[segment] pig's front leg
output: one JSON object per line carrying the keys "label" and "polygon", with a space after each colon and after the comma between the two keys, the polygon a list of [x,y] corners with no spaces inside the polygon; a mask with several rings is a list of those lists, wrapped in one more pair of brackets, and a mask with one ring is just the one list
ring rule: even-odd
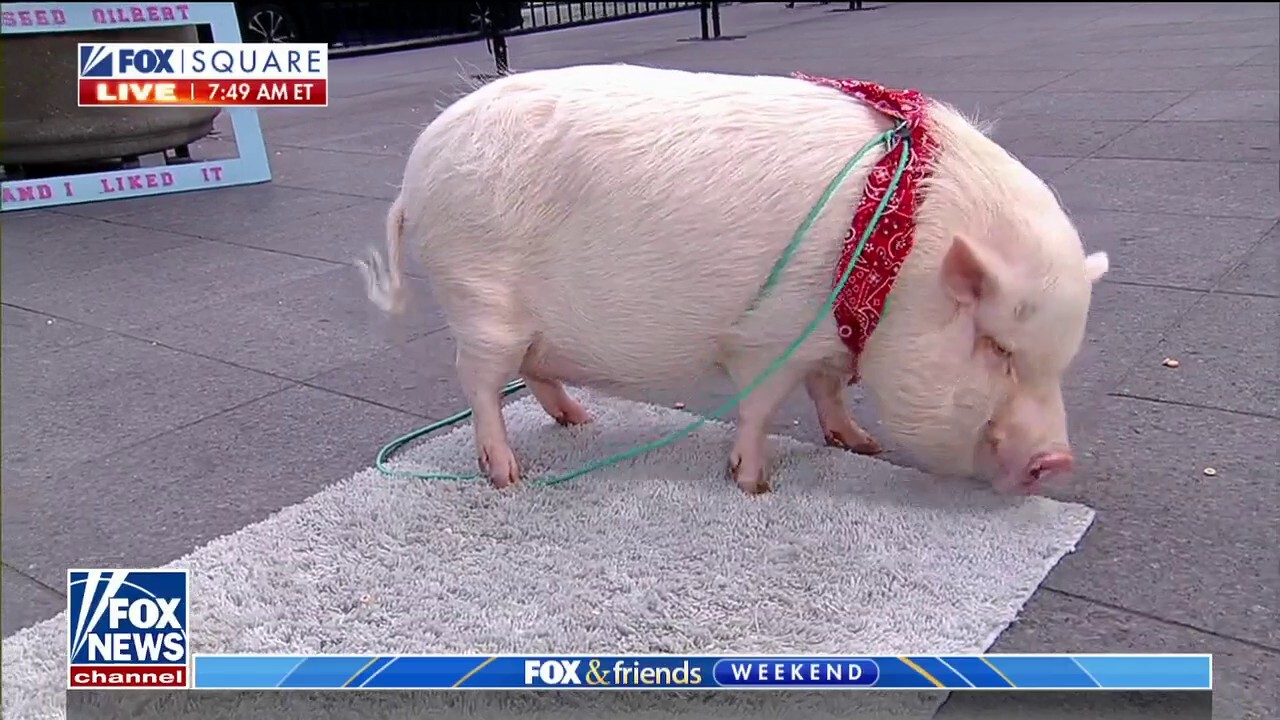
{"label": "pig's front leg", "polygon": [[[793,365],[783,366],[757,387],[740,402],[738,410],[739,419],[736,441],[729,460],[729,473],[742,490],[749,494],[760,494],[770,491],[767,468],[769,460],[766,447],[767,429],[776,410],[804,377],[804,370]],[[739,393],[752,383],[767,366],[753,360],[732,361],[725,364]]]}
{"label": "pig's front leg", "polygon": [[805,388],[815,406],[822,431],[827,445],[840,448],[861,454],[874,455],[882,452],[882,446],[854,421],[844,401],[843,390],[846,384],[840,376],[829,371],[820,369],[810,372],[804,379]]}

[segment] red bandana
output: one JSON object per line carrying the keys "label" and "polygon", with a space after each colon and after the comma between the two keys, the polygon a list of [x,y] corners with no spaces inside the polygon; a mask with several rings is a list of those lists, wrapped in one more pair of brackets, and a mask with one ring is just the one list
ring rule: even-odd
{"label": "red bandana", "polygon": [[[906,122],[905,132],[909,132],[911,152],[896,190],[898,195],[896,202],[891,200],[866,243],[849,280],[838,296],[834,309],[839,335],[853,355],[853,383],[858,380],[857,361],[880,318],[896,277],[913,246],[915,212],[920,200],[920,184],[929,176],[938,148],[936,140],[931,136],[926,118],[929,99],[916,90],[894,90],[874,83],[845,79],[829,79],[797,73],[794,77],[838,89],[869,104],[886,115]],[[906,146],[899,141],[870,172],[862,200],[855,212],[833,280],[834,287],[847,268],[862,236],[889,188]]]}

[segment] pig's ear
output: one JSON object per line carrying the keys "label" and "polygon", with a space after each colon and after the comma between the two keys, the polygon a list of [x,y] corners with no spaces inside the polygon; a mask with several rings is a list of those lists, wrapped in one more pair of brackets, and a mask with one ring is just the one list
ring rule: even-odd
{"label": "pig's ear", "polygon": [[1109,259],[1107,253],[1099,251],[1087,256],[1085,260],[1085,267],[1086,275],[1091,283],[1096,282],[1109,271]]}
{"label": "pig's ear", "polygon": [[971,304],[992,293],[995,289],[998,270],[989,254],[972,241],[958,234],[954,239],[943,260],[941,270],[941,279],[944,287],[955,300],[962,304]]}

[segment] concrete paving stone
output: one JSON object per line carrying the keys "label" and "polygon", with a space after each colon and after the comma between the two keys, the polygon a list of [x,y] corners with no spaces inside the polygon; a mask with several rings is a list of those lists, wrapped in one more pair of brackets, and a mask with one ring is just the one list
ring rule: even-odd
{"label": "concrete paving stone", "polygon": [[1019,97],[1001,105],[1000,113],[1009,117],[1083,121],[1117,121],[1121,120],[1142,121],[1149,120],[1188,96],[1187,90],[1167,92],[1108,92],[1102,91],[1054,92],[1040,90]]}
{"label": "concrete paving stone", "polygon": [[271,151],[270,159],[273,177],[272,184],[278,186],[332,193],[361,194],[353,191],[367,192],[357,183],[350,181],[350,176],[371,165],[388,163],[387,159],[381,156],[323,150],[278,147]]}
{"label": "concrete paving stone", "polygon": [[443,70],[456,69],[459,62],[468,62],[491,58],[483,42],[472,42],[444,46],[409,49],[389,53],[373,54],[355,57],[330,57],[330,81],[357,86],[364,81],[397,77],[402,78]]}
{"label": "concrete paving stone", "polygon": [[1223,89],[1199,90],[1156,116],[1155,121],[1210,121],[1225,122],[1246,121],[1275,123],[1280,116],[1280,91]]}
{"label": "concrete paving stone", "polygon": [[416,301],[399,324],[393,324],[365,296],[363,280],[351,265],[262,290],[208,303],[201,309],[140,328],[136,334],[161,344],[294,380],[303,380],[368,356],[392,344],[444,327],[444,320],[431,297],[425,280],[407,279]]}
{"label": "concrete paving stone", "polygon": [[330,84],[331,89],[330,94],[335,101],[349,100],[359,104],[364,97],[390,89],[402,87],[413,84],[417,76],[399,76],[384,78],[360,78],[359,80],[335,81]]}
{"label": "concrete paving stone", "polygon": [[[696,72],[707,72],[743,74],[742,62],[730,56],[716,55],[691,55],[676,48],[668,52],[647,54],[627,64],[649,67],[664,67]],[[785,76],[798,71],[816,75],[844,75],[845,65],[837,58],[781,57],[772,56],[752,67],[752,74],[775,75]],[[883,71],[871,66],[859,67],[859,74],[871,78],[883,78]]]}
{"label": "concrete paving stone", "polygon": [[[941,62],[951,61],[967,67],[990,67],[994,65],[1008,65],[1011,61],[1012,50],[1027,41],[1023,38],[999,40],[985,33],[977,36],[952,37],[946,42],[928,42],[912,43],[890,58],[912,66],[925,59]],[[1033,65],[1023,68],[1029,70],[1058,70],[1079,63],[1081,67],[1087,65],[1087,59],[1078,54],[1064,52],[1052,54],[1046,58],[1036,58]]]}
{"label": "concrete paving stone", "polygon": [[[805,28],[804,35],[817,41],[807,51],[815,54],[822,51],[821,44],[828,49],[842,37],[855,44],[849,46],[857,48],[857,62],[898,58],[905,64],[927,59],[937,62],[951,59],[962,65],[973,59],[995,57],[1011,51],[1022,44],[1021,39],[1010,38],[994,30],[993,24],[979,18],[947,28],[932,27],[926,24],[912,24],[903,16],[899,16],[900,22],[890,23],[871,22],[854,26],[834,20],[819,26]],[[785,31],[780,29],[772,37],[782,35]],[[764,37],[763,32],[750,37]]]}
{"label": "concrete paving stone", "polygon": [[1270,32],[1270,42],[1280,41],[1280,25],[1268,21],[1280,19],[1280,7],[1273,3],[1257,3],[1235,3],[1237,7],[1249,5],[1255,6],[1252,10],[1233,14],[1229,11],[1219,15],[1216,11],[1203,17],[1182,30],[1179,34],[1192,35],[1196,34],[1196,27],[1200,27],[1203,33],[1211,35],[1234,35],[1239,36],[1235,44],[1239,46],[1248,44],[1252,40],[1251,33]]}
{"label": "concrete paving stone", "polygon": [[[413,77],[403,84],[390,87],[344,102],[348,104],[337,112],[327,115],[329,119],[348,116],[358,119],[351,125],[358,126],[374,123],[396,123],[404,125],[423,126],[450,105],[495,79],[490,70],[481,69],[488,75],[477,77],[456,72],[445,76]],[[524,68],[512,69],[513,73],[525,72]]]}
{"label": "concrete paving stone", "polygon": [[1258,245],[1241,266],[1237,268],[1224,278],[1217,288],[1222,291],[1250,293],[1280,298],[1280,225],[1276,225],[1267,235],[1262,243]]}
{"label": "concrete paving stone", "polygon": [[[327,172],[319,172],[311,176],[285,181],[287,185],[367,199],[377,199],[384,212],[399,191],[410,149],[406,149],[400,154],[369,156],[344,153],[343,158],[354,158],[349,166]],[[330,213],[324,213],[300,220],[298,225],[313,224]],[[360,205],[341,208],[337,212],[356,212]]]}
{"label": "concrete paving stone", "polygon": [[[1243,62],[1248,56],[1239,57],[1236,63],[1224,62],[1221,58],[1229,58],[1228,51],[1251,51],[1257,46],[1247,42],[1239,42],[1242,30],[1228,28],[1224,26],[1197,22],[1175,26],[1179,31],[1135,28],[1125,36],[1119,34],[1109,39],[1114,43],[1111,52],[1118,56],[1126,52],[1141,52],[1157,56],[1165,53],[1188,52],[1203,52],[1206,60],[1193,65],[1180,63],[1176,65],[1166,64],[1124,66],[1124,58],[1118,58],[1120,65],[1110,67],[1123,68],[1127,71],[1157,67],[1163,68],[1180,67],[1204,67],[1217,66],[1221,69]],[[1170,47],[1157,43],[1153,46],[1150,41],[1157,38],[1165,39],[1180,38],[1189,39],[1186,44],[1171,43]],[[1257,30],[1257,21],[1237,21],[1250,24]],[[1199,31],[1188,30],[1203,25]],[[1102,39],[1099,35],[1094,39]]]}
{"label": "concrete paving stone", "polygon": [[1262,162],[1275,164],[1280,161],[1280,122],[1241,122],[1219,123],[1150,121],[1093,152],[1093,157],[1114,158]]}
{"label": "concrete paving stone", "polygon": [[1264,163],[1190,162],[1158,160],[1105,159],[1090,158],[1081,161],[1060,176],[1055,184],[1067,207],[1075,210],[1094,209],[1204,216],[1241,217],[1273,220],[1280,216],[1280,177],[1274,165]]}
{"label": "concrete paving stone", "polygon": [[[1204,8],[1199,11],[1186,5],[1167,5],[1159,7],[1157,12],[1143,12],[1138,7],[1113,4],[1104,7],[1098,4],[1073,4],[1063,6],[1025,5],[1019,6],[1024,12],[1018,19],[1023,22],[1032,23],[1035,18],[1054,19],[1061,17],[1071,17],[1078,30],[1078,34],[1083,37],[1108,37],[1125,36],[1140,28],[1158,25],[1170,26],[1188,22],[1196,17],[1196,12],[1203,16]],[[999,3],[992,3],[992,7],[999,7]],[[1052,6],[1052,11],[1044,12]],[[1068,35],[1064,40],[1072,39]],[[1078,11],[1072,13],[1068,9]]]}
{"label": "concrete paving stone", "polygon": [[28,236],[57,237],[90,227],[96,227],[91,223],[86,223],[85,218],[68,213],[70,206],[59,208],[45,208],[17,211],[7,211],[0,215],[0,246],[14,239],[24,239]]}
{"label": "concrete paving stone", "polygon": [[0,321],[3,327],[0,360],[7,365],[12,360],[25,359],[29,356],[39,356],[103,338],[109,334],[105,330],[8,305],[0,309]]}
{"label": "concrete paving stone", "polygon": [[1242,66],[1280,66],[1280,44],[1274,44],[1267,48],[1257,52],[1246,61]]}
{"label": "concrete paving stone", "polygon": [[1034,155],[1082,158],[1111,143],[1137,126],[1135,121],[1072,120],[1011,116],[1005,112],[1000,112],[1000,116],[991,135],[992,139],[1016,155]]}
{"label": "concrete paving stone", "polygon": [[384,114],[366,114],[361,117],[361,122],[354,124],[346,118],[312,121],[273,131],[268,139],[269,147],[287,147],[329,150],[377,155],[406,156],[429,118],[416,118],[411,122],[405,120],[406,114],[398,111],[389,111]]}
{"label": "concrete paving stone", "polygon": [[[443,99],[460,94],[466,87],[473,86],[475,81],[465,76],[470,66],[459,67],[455,61],[446,68],[423,68],[389,77],[377,76],[379,82],[372,86],[360,78],[346,80],[353,86],[343,97],[331,98],[328,106],[323,108],[276,108],[260,111],[260,118],[269,147],[273,148],[272,139],[277,131],[320,120],[345,119],[358,128],[364,117],[377,115],[388,110],[402,111],[417,106],[431,107]],[[342,64],[371,59],[382,56],[363,58],[331,59],[330,84],[343,82],[336,71]],[[421,50],[388,54],[393,56],[412,55],[428,65],[432,56],[423,55]],[[492,71],[491,63],[475,70]],[[437,48],[434,62],[440,64],[440,56]],[[401,58],[398,62],[402,71],[406,61]]]}
{"label": "concrete paving stone", "polygon": [[215,238],[248,232],[253,229],[286,223],[333,207],[334,198],[330,195],[264,183],[255,185],[220,188],[181,194],[144,197],[65,207],[61,212],[158,230]]}
{"label": "concrete paving stone", "polygon": [[[1144,37],[1185,35],[1189,36],[1245,33],[1258,29],[1258,16],[1243,16],[1231,17],[1224,15],[1217,15],[1210,7],[1197,16],[1188,15],[1181,18],[1171,15],[1166,15],[1162,9],[1158,14],[1159,22],[1139,23],[1134,29]],[[1277,13],[1271,12],[1261,17],[1275,17]],[[1187,13],[1194,13],[1195,9],[1189,8]],[[1139,10],[1149,10],[1138,6]],[[1152,13],[1151,17],[1158,16]]]}
{"label": "concrete paving stone", "polygon": [[[1273,65],[1268,66],[1260,65],[1242,65],[1223,74],[1212,86],[1217,90],[1271,91],[1280,86],[1280,68]],[[1273,115],[1272,120],[1280,119]]]}
{"label": "concrete paving stone", "polygon": [[[1056,499],[1086,503],[1099,514],[1083,543],[1051,572],[1044,586],[1085,598],[1274,647],[1280,647],[1280,626],[1275,625],[1280,564],[1274,539],[1275,509],[1280,490],[1275,481],[1277,420],[1110,396],[1090,415],[1074,419],[1073,435],[1078,467],[1074,482],[1044,492]],[[1217,470],[1213,477],[1202,473],[1207,466]]]}
{"label": "concrete paving stone", "polygon": [[1264,48],[1275,44],[1277,40],[1275,29],[1266,29],[1265,23],[1255,23],[1256,30],[1237,32],[1203,32],[1199,34],[1175,35],[1155,35],[1139,41],[1142,49],[1153,50],[1238,48]]}
{"label": "concrete paving stone", "polygon": [[1232,68],[1249,60],[1257,51],[1253,48],[1228,48],[1213,49],[1151,50],[1133,50],[1106,54],[1095,63],[1095,69],[1107,69],[1115,71],[1134,69],[1199,67],[1217,67]]}
{"label": "concrete paving stone", "polygon": [[[367,155],[354,152],[336,152],[328,150],[299,150],[289,149],[277,151],[282,155],[291,154],[303,156],[288,161],[292,164],[278,181],[283,187],[293,187],[351,197],[355,205],[346,206],[347,200],[335,199],[340,208],[290,223],[289,227],[320,223],[321,219],[342,211],[358,211],[364,204],[361,200],[373,199],[380,200],[384,211],[397,195],[408,155],[407,151],[402,155]],[[251,245],[274,242],[274,237],[244,238]],[[316,168],[315,173],[306,173],[305,168],[313,162]]]}
{"label": "concrete paving stone", "polygon": [[964,66],[967,71],[1038,71],[1070,73],[1086,69],[1096,65],[1100,56],[1095,54],[1064,52],[1038,53],[1029,57],[1009,52],[1000,55],[979,57],[975,61]]}
{"label": "concrete paving stone", "polygon": [[[1280,653],[1254,646],[1052,592],[1041,591],[1030,600],[1015,623],[994,644],[991,653],[1038,653],[1049,647],[1063,653],[1149,652],[1154,653],[1212,653],[1214,674],[1213,717],[1225,720],[1265,720],[1272,717],[1275,706],[1274,679],[1280,671]],[[939,720],[1027,718],[1041,718],[1059,708],[1070,711],[1052,717],[1160,719],[1169,716],[1137,708],[1129,714],[1107,714],[1089,711],[1092,705],[1094,693],[1063,693],[1048,708],[1038,705],[1033,693],[954,693],[937,716]]]}
{"label": "concrete paving stone", "polygon": [[1175,325],[1200,297],[1199,293],[1160,288],[1153,288],[1104,282],[1095,286],[1085,336],[1078,354],[1064,380],[1064,385],[1074,393],[1100,393],[1112,391],[1131,369],[1145,358],[1160,341],[1162,333]]}
{"label": "concrete paving stone", "polygon": [[1077,157],[1028,155],[1015,153],[1016,157],[1029,169],[1051,185],[1054,178],[1064,172],[1081,159]]}
{"label": "concrete paving stone", "polygon": [[1274,221],[1248,218],[1229,218],[1097,210],[1076,210],[1071,215],[1088,251],[1105,250],[1109,253],[1110,268],[1106,277],[1109,281],[1167,285],[1207,291],[1237,263],[1247,256],[1266,232],[1274,225]]}
{"label": "concrete paving stone", "polygon": [[[371,246],[385,252],[386,234],[385,225],[391,202],[391,197],[376,200],[353,195],[349,198],[335,195],[335,199],[345,203],[351,200],[357,204],[337,208],[296,221],[273,232],[244,237],[236,241],[247,246],[350,266],[358,258],[363,258]],[[348,189],[369,194],[380,193],[394,197],[400,177],[389,173],[384,162],[381,173],[369,172],[371,176],[365,184],[357,184],[357,177],[351,177]],[[403,169],[404,161],[397,158],[396,162]],[[413,252],[407,252],[408,260],[413,260]]]}
{"label": "concrete paving stone", "polygon": [[[315,389],[292,388],[116,453],[100,455],[49,477],[42,491],[26,488],[22,510],[4,503],[5,560],[49,585],[64,582],[67,567],[148,567],[160,565],[306,498],[372,464],[378,449],[386,442],[418,426],[420,419]],[[55,534],[43,528],[60,528]]]}
{"label": "concrete paving stone", "polygon": [[468,403],[457,382],[455,370],[455,346],[452,334],[447,330],[441,330],[378,352],[366,358],[310,378],[308,384],[372,402],[433,420],[443,419],[467,407]]}
{"label": "concrete paving stone", "polygon": [[[3,605],[0,611],[0,632],[6,638],[13,633],[54,615],[66,609],[66,597],[23,575],[6,564],[0,571],[0,595],[3,599]],[[63,581],[54,587],[64,588],[66,584],[64,573]]]}
{"label": "concrete paving stone", "polygon": [[[353,99],[338,101],[335,107],[323,115],[315,115],[314,120],[330,120],[341,117],[350,120],[353,127],[360,127],[367,119],[424,125],[442,109],[479,86],[480,81],[470,77],[461,77],[461,70],[448,74],[434,73],[425,77],[415,76],[403,79],[400,84],[392,85]],[[521,72],[528,68],[514,66],[513,72]],[[486,68],[475,68],[476,72],[492,72]],[[269,140],[273,134],[268,133]]]}
{"label": "concrete paving stone", "polygon": [[256,202],[248,201],[242,202],[243,210],[233,208],[213,217],[202,217],[198,224],[193,224],[185,230],[202,237],[242,245],[250,245],[259,241],[264,235],[309,222],[316,216],[361,203],[361,198],[308,189],[304,190],[282,186],[276,186],[272,188],[278,196],[273,205],[270,201]]}
{"label": "concrete paving stone", "polygon": [[265,289],[297,279],[333,270],[331,263],[213,242],[201,243],[157,253],[132,261],[118,263],[73,275],[48,278],[23,290],[11,301],[29,309],[112,330],[127,331],[147,326],[166,318],[193,312],[215,301]]}
{"label": "concrete paving stone", "polygon": [[321,109],[309,107],[275,108],[259,108],[258,113],[259,124],[265,135],[269,135],[272,131],[278,128],[287,127],[316,119],[319,114],[333,111],[337,109],[339,103],[331,98],[328,107]]}
{"label": "concrete paving stone", "polygon": [[1095,69],[1100,65],[1099,61],[1116,52],[1118,48],[1127,48],[1132,46],[1135,40],[1131,38],[1117,39],[1100,34],[1088,25],[1071,32],[1066,32],[1040,39],[1032,48],[1024,48],[1020,54],[1043,51],[1056,56],[1067,55],[1074,51],[1079,54],[1080,59],[1088,62],[1088,67]]}
{"label": "concrete paving stone", "polygon": [[1096,18],[1089,26],[1089,30],[1109,31],[1111,36],[1116,36],[1122,33],[1185,34],[1192,32],[1198,23],[1208,24],[1208,16],[1212,9],[1200,3],[1175,4],[1161,5],[1156,8],[1148,6],[1136,5],[1116,7],[1106,14]]}
{"label": "concrete paving stone", "polygon": [[[1123,52],[1147,49],[1145,44],[1150,38],[1160,36],[1199,37],[1193,34],[1187,35],[1172,30],[1194,27],[1194,23],[1147,25],[1137,25],[1106,27],[1101,26],[1096,20],[1089,23],[1044,39],[1044,44],[1050,49],[1056,50],[1062,48],[1076,47],[1082,52],[1093,54],[1106,54],[1111,55]],[[1188,46],[1209,49],[1217,49],[1213,44]],[[1182,45],[1167,49],[1185,49]]]}
{"label": "concrete paving stone", "polygon": [[38,354],[28,352],[5,358],[3,370],[3,408],[5,512],[18,511],[35,496],[52,491],[45,484],[50,473],[67,464],[114,451],[285,387],[281,380],[134,339],[114,335]]}
{"label": "concrete paving stone", "polygon": [[1073,74],[1072,70],[1009,70],[1003,71],[960,68],[950,73],[922,73],[905,65],[901,72],[901,83],[931,94],[939,94],[951,91],[973,91],[1028,92],[1038,89]]}
{"label": "concrete paving stone", "polygon": [[[1207,297],[1191,311],[1176,328],[1169,331],[1150,357],[1125,379],[1120,389],[1124,394],[1280,418],[1280,381],[1276,378],[1280,364],[1280,299],[1269,297],[1215,294]],[[1160,363],[1166,356],[1181,363],[1177,369],[1164,368]]]}
{"label": "concrete paving stone", "polygon": [[7,227],[0,237],[0,247],[4,260],[0,268],[0,283],[5,301],[15,301],[32,288],[53,279],[95,270],[113,264],[137,260],[150,255],[189,246],[201,242],[195,237],[43,211],[38,223],[21,222],[19,227]]}
{"label": "concrete paving stone", "polygon": [[1051,92],[1166,92],[1205,87],[1223,75],[1222,69],[1217,67],[1195,67],[1191,68],[1159,68],[1131,69],[1121,72],[1106,68],[1094,68],[1079,71],[1042,86],[1044,91]]}
{"label": "concrete paving stone", "polygon": [[1280,12],[1275,3],[1255,2],[1243,2],[1239,3],[1201,3],[1201,5],[1207,5],[1212,14],[1205,16],[1218,21],[1227,21],[1235,19],[1249,20],[1260,19],[1268,19],[1280,17]]}

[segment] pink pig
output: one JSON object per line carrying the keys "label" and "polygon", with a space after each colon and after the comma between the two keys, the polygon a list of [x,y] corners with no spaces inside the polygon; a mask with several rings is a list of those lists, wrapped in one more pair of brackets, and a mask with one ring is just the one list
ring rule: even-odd
{"label": "pink pig", "polygon": [[[750,307],[782,252],[829,182],[864,143],[893,126],[894,119],[837,89],[798,78],[701,73],[607,64],[527,72],[499,79],[454,102],[422,132],[408,160],[401,191],[388,214],[386,260],[375,250],[363,268],[371,300],[390,313],[404,310],[402,244],[408,239],[423,264],[457,342],[457,376],[471,404],[480,467],[498,488],[518,481],[521,469],[507,437],[499,398],[502,385],[519,374],[548,414],[564,425],[589,422],[589,412],[567,393],[564,384],[599,387],[660,385],[719,369],[743,388],[781,355],[824,306],[871,167],[886,153],[883,147],[868,155],[828,203],[765,300]],[[828,443],[869,454],[880,445],[852,419],[841,394],[856,370],[891,440],[939,475],[984,475],[1001,491],[1033,491],[1043,479],[1072,470],[1061,382],[1084,336],[1093,285],[1109,268],[1105,253],[1086,255],[1077,231],[1046,184],[952,108],[929,101],[930,131],[938,149],[915,216],[914,245],[893,282],[889,306],[856,359],[828,316],[785,365],[743,400],[728,467],[743,491],[768,490],[766,427],[779,404],[802,385],[813,401]]]}

